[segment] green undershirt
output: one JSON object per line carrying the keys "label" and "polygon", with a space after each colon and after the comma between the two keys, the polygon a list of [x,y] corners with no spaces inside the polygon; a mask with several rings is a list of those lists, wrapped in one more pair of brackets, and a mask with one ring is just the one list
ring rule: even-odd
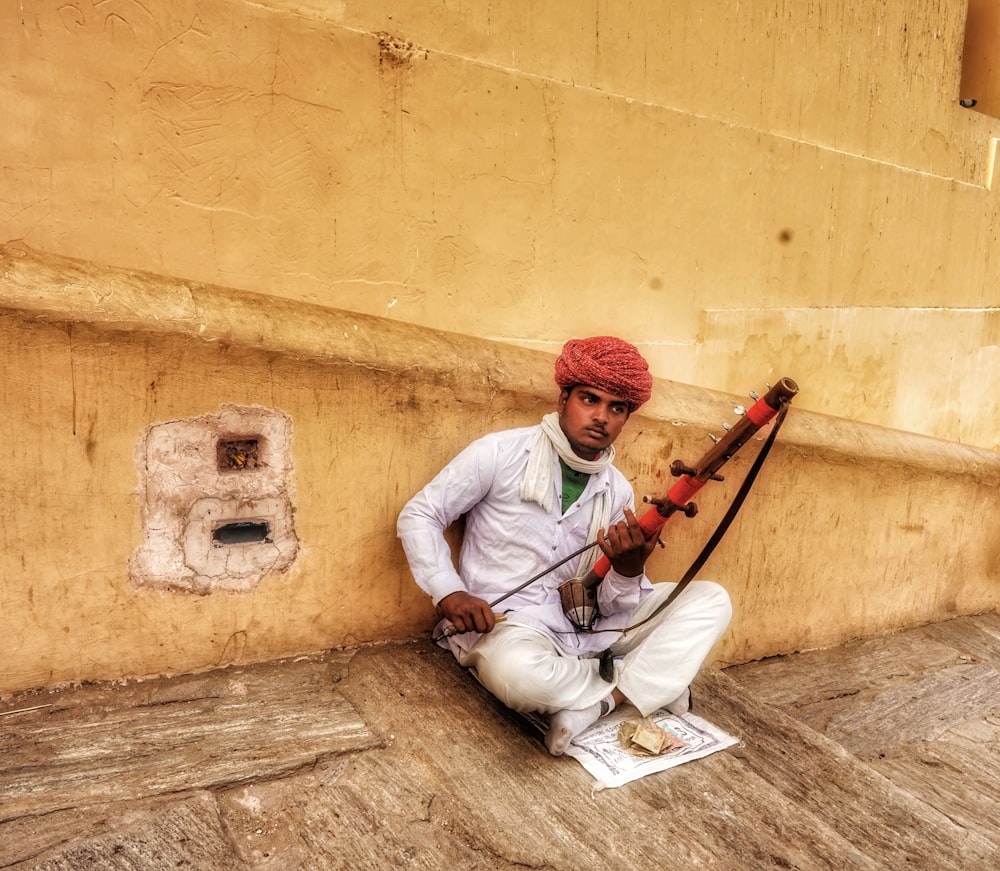
{"label": "green undershirt", "polygon": [[560,465],[562,473],[562,512],[565,513],[567,509],[579,499],[585,488],[590,474],[574,471],[560,458]]}

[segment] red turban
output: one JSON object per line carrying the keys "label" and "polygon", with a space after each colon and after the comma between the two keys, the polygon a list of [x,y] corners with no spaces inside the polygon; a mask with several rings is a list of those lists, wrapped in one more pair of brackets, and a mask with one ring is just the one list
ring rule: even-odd
{"label": "red turban", "polygon": [[615,337],[601,336],[585,339],[570,340],[566,343],[555,365],[555,381],[560,388],[566,389],[578,384],[588,385],[619,397],[627,402],[633,412],[650,398],[653,380],[646,361],[635,346]]}

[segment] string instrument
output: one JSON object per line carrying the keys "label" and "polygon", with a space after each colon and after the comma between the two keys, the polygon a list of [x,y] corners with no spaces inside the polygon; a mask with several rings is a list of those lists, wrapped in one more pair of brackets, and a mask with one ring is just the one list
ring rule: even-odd
{"label": "string instrument", "polygon": [[[657,537],[670,517],[679,512],[690,518],[697,514],[697,505],[690,500],[709,480],[722,481],[723,477],[717,473],[758,430],[769,423],[791,400],[799,391],[798,385],[790,378],[782,378],[761,397],[751,392],[756,403],[743,413],[738,422],[728,427],[725,436],[713,437],[714,445],[692,468],[677,459],[671,464],[670,473],[679,479],[662,499],[650,499],[652,506],[638,521],[647,542]],[[597,587],[612,566],[604,554],[583,578],[572,578],[558,587],[562,605],[567,617],[578,631],[589,631],[600,614],[597,607]]]}

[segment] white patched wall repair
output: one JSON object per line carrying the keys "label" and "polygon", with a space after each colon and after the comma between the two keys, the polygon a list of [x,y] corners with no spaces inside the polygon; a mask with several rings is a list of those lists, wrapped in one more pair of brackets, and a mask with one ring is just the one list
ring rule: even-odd
{"label": "white patched wall repair", "polygon": [[291,495],[291,420],[283,412],[256,406],[224,405],[217,414],[155,424],[146,429],[136,449],[136,459],[140,481],[138,492],[142,517],[143,540],[130,561],[130,577],[133,585],[206,594],[216,591],[250,592],[265,575],[287,571],[299,547],[294,531]]}

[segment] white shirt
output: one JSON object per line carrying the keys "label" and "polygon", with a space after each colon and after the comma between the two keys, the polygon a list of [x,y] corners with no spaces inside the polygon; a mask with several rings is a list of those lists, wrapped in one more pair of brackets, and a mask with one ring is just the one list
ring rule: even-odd
{"label": "white shirt", "polygon": [[[632,489],[623,475],[613,466],[590,476],[582,496],[561,515],[561,470],[553,470],[554,487],[560,491],[552,512],[521,499],[519,490],[538,425],[491,434],[472,443],[404,506],[396,527],[416,582],[437,603],[452,592],[465,591],[490,603],[585,544],[595,497],[607,490],[612,524],[624,517],[624,507],[633,505]],[[567,653],[580,654],[603,651],[621,636],[618,632],[578,633],[563,613],[557,586],[576,575],[577,557],[497,605],[498,612],[507,614],[510,622],[545,630]],[[597,589],[601,616],[594,629],[620,629],[626,627],[637,604],[653,588],[645,575],[626,579],[611,568]],[[457,572],[443,531],[463,514],[466,522]],[[463,649],[471,649],[480,635],[467,633],[455,638]]]}

